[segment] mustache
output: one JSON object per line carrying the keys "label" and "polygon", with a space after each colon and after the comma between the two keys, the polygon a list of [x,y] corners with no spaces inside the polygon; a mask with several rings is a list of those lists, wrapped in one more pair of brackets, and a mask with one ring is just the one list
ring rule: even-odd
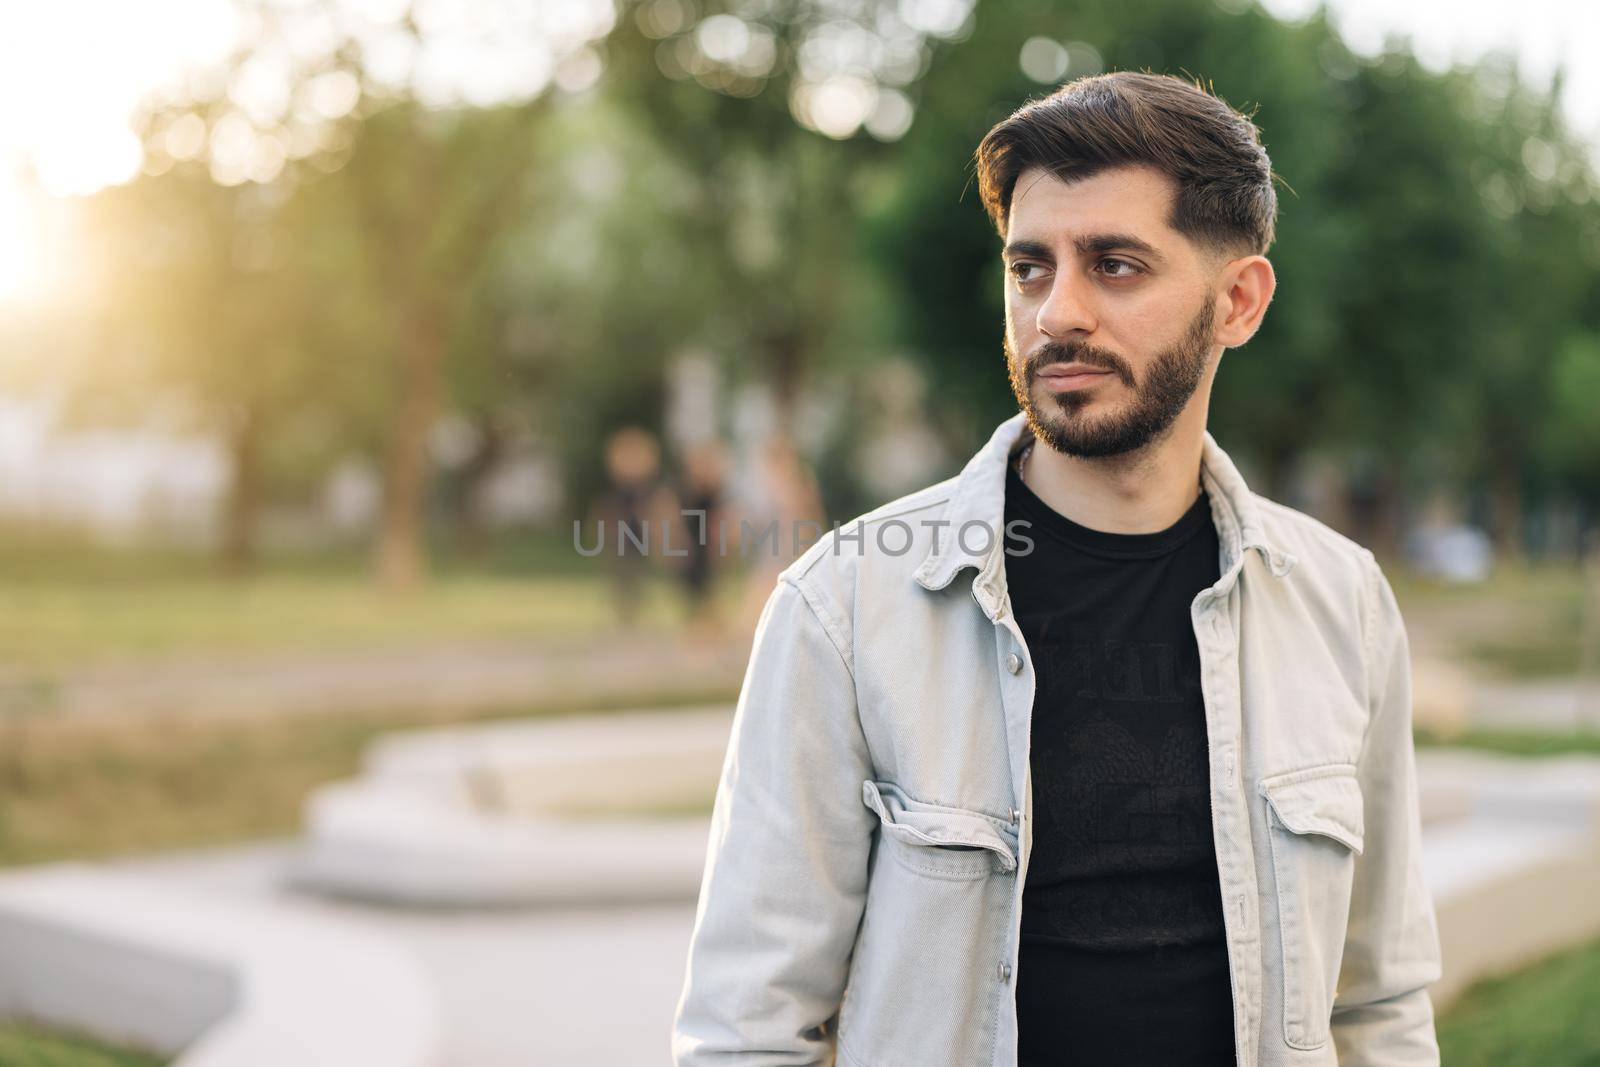
{"label": "mustache", "polygon": [[1114,353],[1079,342],[1064,343],[1051,341],[1043,344],[1028,359],[1028,371],[1031,376],[1052,365],[1078,362],[1112,372],[1125,382],[1130,382],[1130,373],[1126,363]]}

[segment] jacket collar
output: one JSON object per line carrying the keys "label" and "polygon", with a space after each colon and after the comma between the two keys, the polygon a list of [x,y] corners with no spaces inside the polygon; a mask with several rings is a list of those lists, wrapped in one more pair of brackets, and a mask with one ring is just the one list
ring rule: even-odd
{"label": "jacket collar", "polygon": [[[1002,590],[1005,475],[1008,463],[1032,435],[1022,411],[998,425],[986,445],[965,464],[942,514],[943,525],[931,551],[913,574],[917,582],[929,590],[944,588],[964,566],[979,569],[973,590],[997,602]],[[1262,556],[1274,576],[1283,577],[1295,566],[1296,556],[1267,541],[1255,497],[1228,456],[1208,431],[1204,432],[1201,477],[1208,494],[1222,546],[1224,572],[1231,571],[1245,550],[1256,549]],[[982,522],[993,535],[986,537],[958,536],[965,523]]]}

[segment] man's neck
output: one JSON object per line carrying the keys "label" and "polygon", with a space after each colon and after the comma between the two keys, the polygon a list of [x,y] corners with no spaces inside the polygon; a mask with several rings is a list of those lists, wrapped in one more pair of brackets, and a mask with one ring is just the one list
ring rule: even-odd
{"label": "man's neck", "polygon": [[1109,533],[1151,533],[1168,528],[1186,513],[1201,492],[1200,469],[1203,447],[1203,425],[1186,431],[1180,419],[1168,436],[1135,453],[1109,457],[1091,458],[1063,455],[1035,438],[1023,474],[1025,483],[1046,505],[1078,524]]}

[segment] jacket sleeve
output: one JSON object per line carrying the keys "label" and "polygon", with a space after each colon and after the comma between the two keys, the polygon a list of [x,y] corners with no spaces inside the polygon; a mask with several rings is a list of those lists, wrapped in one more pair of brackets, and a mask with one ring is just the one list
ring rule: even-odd
{"label": "jacket sleeve", "polygon": [[1330,1022],[1340,1067],[1437,1067],[1440,1061],[1431,1000],[1426,987],[1442,975],[1441,957],[1434,906],[1422,877],[1420,817],[1412,729],[1411,671],[1407,633],[1392,588],[1369,550],[1363,550],[1367,611],[1366,630],[1370,720],[1357,770],[1364,799],[1364,847],[1357,859],[1346,943]]}
{"label": "jacket sleeve", "polygon": [[831,613],[815,594],[782,575],[759,618],[713,808],[710,836],[682,990],[674,1018],[672,1053],[675,1067],[800,1067],[834,1062],[833,1026],[865,900],[868,855],[875,818],[860,798],[871,764],[858,715],[853,674]]}

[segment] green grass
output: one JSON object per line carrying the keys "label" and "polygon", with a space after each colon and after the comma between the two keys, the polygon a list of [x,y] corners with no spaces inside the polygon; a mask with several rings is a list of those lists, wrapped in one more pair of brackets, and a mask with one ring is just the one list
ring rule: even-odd
{"label": "green grass", "polygon": [[[0,579],[9,584],[20,582],[50,583],[87,580],[118,583],[161,581],[222,576],[214,551],[175,545],[119,545],[100,542],[78,529],[31,526],[0,522]],[[469,558],[448,540],[434,539],[429,546],[431,570],[438,576],[482,575],[521,578],[571,574],[588,570],[599,571],[602,559],[580,556],[573,551],[570,528],[549,530],[504,532],[483,554]],[[323,548],[262,551],[250,570],[261,577],[294,576],[362,577],[370,574],[372,562],[369,546],[355,542]]]}
{"label": "green grass", "polygon": [[1543,562],[1516,564],[1497,562],[1484,582],[1476,583],[1458,583],[1420,574],[1409,569],[1398,559],[1379,559],[1402,604],[1406,596],[1426,596],[1459,604],[1487,599],[1518,604],[1576,604],[1580,593],[1575,583],[1579,573],[1572,564]]}
{"label": "green grass", "polygon": [[1504,635],[1465,642],[1464,649],[1467,658],[1506,678],[1542,678],[1576,674],[1580,669],[1580,649],[1575,635],[1581,630],[1575,617],[1566,626],[1554,621],[1542,626],[1537,625],[1527,632],[1517,632],[1511,627]]}
{"label": "green grass", "polygon": [[[45,670],[81,663],[165,655],[378,647],[429,642],[492,639],[570,637],[606,631],[613,619],[607,588],[597,579],[446,578],[405,594],[384,593],[361,577],[277,577],[241,582],[195,579],[113,585],[59,583],[0,587],[0,661]],[[646,626],[663,631],[675,621],[666,598],[657,594],[649,602]]]}
{"label": "green grass", "polygon": [[1600,731],[1555,732],[1487,729],[1470,729],[1457,734],[1441,735],[1424,728],[1418,728],[1414,735],[1416,745],[1423,746],[1476,748],[1512,755],[1534,757],[1579,753],[1600,754]]}
{"label": "green grass", "polygon": [[1449,583],[1411,573],[1397,563],[1385,562],[1385,568],[1410,629],[1438,634],[1452,657],[1506,678],[1545,677],[1575,673],[1580,665],[1579,642],[1582,632],[1584,585],[1582,574],[1571,565],[1546,564],[1526,565],[1497,564],[1485,582],[1473,585]]}
{"label": "green grass", "polygon": [[[41,677],[78,664],[171,657],[406,647],[480,640],[570,638],[605,634],[615,627],[614,604],[603,560],[583,558],[551,535],[516,541],[484,560],[470,563],[442,553],[430,579],[412,592],[385,591],[373,582],[366,557],[355,552],[268,558],[248,579],[222,577],[208,558],[179,552],[119,551],[0,530],[0,667]],[[672,574],[660,567],[647,580],[639,628],[646,632],[669,632],[683,624],[684,609]],[[744,589],[732,573],[719,585],[718,598],[732,608]]]}
{"label": "green grass", "polygon": [[[413,593],[389,593],[373,585],[369,556],[359,547],[268,556],[246,580],[223,577],[209,556],[185,551],[105,548],[71,535],[0,527],[0,666],[42,677],[76,664],[178,655],[241,654],[415,646],[446,641],[543,638],[604,633],[614,621],[604,559],[580,557],[573,549],[570,530],[505,535],[483,557],[466,559],[445,539],[432,545],[433,577]],[[1410,628],[1441,637],[1439,644],[1457,659],[1517,677],[1570,673],[1578,665],[1582,588],[1571,566],[1497,566],[1488,582],[1461,586],[1410,574],[1398,561],[1384,563]],[[652,574],[642,622],[645,630],[671,630],[683,621],[671,574],[660,568]],[[730,579],[719,593],[729,604],[738,600],[740,582]]]}
{"label": "green grass", "polygon": [[[176,848],[210,846],[298,833],[305,796],[318,785],[356,775],[364,749],[380,734],[401,729],[575,712],[568,702],[546,706],[486,709],[453,716],[429,713],[346,716],[299,716],[236,720],[184,720],[128,726],[58,727],[46,721],[14,727],[0,734],[0,865],[115,856]],[[652,702],[685,706],[734,700],[738,692],[717,688],[704,692],[677,692]],[[589,704],[584,713],[639,707],[638,694],[621,694],[611,701]],[[688,811],[704,805],[685,803]]]}
{"label": "green grass", "polygon": [[0,1067],[158,1067],[165,1059],[141,1052],[111,1048],[84,1038],[46,1031],[25,1025],[0,1024]]}
{"label": "green grass", "polygon": [[1485,980],[1472,986],[1437,1021],[1442,1063],[1448,1067],[1596,1067],[1600,1062],[1600,942],[1596,940],[1514,973]]}

